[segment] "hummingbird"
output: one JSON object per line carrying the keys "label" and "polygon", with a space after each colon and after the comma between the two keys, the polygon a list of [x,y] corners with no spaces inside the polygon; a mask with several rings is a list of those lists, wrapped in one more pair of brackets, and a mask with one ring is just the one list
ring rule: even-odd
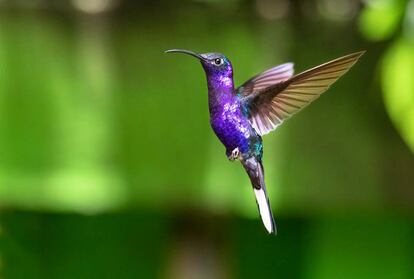
{"label": "hummingbird", "polygon": [[205,53],[201,54],[182,49],[172,49],[164,52],[168,53],[183,53],[197,58],[201,63],[206,75],[208,91],[208,100],[211,126],[216,135],[225,147],[227,158],[231,161],[239,160],[250,178],[254,192],[260,216],[265,228],[269,234],[277,234],[277,231],[265,184],[263,162],[262,164],[263,150],[262,136],[276,129],[286,120],[316,99],[353,66],[365,51],[356,52],[330,61],[295,75],[294,74],[294,64],[290,62],[276,66],[256,75],[245,82],[240,87],[235,87],[233,79],[233,69],[231,61],[224,55],[220,53]]}

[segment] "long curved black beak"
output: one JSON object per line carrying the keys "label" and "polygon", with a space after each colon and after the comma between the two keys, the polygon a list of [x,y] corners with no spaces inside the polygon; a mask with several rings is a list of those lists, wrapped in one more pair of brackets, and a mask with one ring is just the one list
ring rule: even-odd
{"label": "long curved black beak", "polygon": [[205,58],[201,56],[201,55],[191,51],[182,49],[171,49],[164,52],[167,53],[182,53],[190,55],[197,58],[201,60],[205,60]]}

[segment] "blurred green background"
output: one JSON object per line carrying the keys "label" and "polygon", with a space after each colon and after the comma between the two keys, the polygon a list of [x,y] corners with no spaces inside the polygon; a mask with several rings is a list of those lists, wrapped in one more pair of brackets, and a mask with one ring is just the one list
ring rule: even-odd
{"label": "blurred green background", "polygon": [[[271,278],[340,279],[344,278],[406,279],[414,277],[414,0],[234,0],[140,1],[118,0],[2,0],[0,9],[0,278]],[[206,81],[200,64],[190,58],[162,54],[168,48],[185,48],[200,52],[218,51],[226,54],[234,63],[236,84],[240,84],[253,75],[279,63],[294,61],[298,72],[351,52],[368,50],[359,62],[322,97],[264,139],[266,180],[279,231],[276,237],[267,235],[260,221],[248,177],[238,163],[229,163],[209,124]]]}

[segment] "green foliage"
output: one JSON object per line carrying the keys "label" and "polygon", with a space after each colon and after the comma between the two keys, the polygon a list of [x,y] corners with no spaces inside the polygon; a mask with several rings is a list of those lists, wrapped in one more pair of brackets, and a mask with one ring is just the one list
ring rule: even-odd
{"label": "green foliage", "polygon": [[[414,46],[412,40],[414,1],[368,1],[356,21],[353,15],[358,3],[344,4],[349,10],[338,20],[317,13],[320,4],[313,1],[257,1],[253,3],[242,1],[201,1],[142,3],[119,1],[119,11],[91,15],[62,6],[62,10],[32,10],[5,8],[10,1],[0,3],[0,256],[0,278],[203,278],[339,278],[407,279],[413,277],[412,230],[414,163]],[[236,85],[275,64],[293,61],[297,72],[357,50],[368,50],[361,60],[323,96],[264,139],[264,162],[267,186],[280,233],[276,238],[267,236],[260,224],[249,180],[239,163],[228,163],[224,149],[210,130],[205,79],[200,65],[189,57],[164,55],[163,51],[174,47],[185,48],[200,52],[219,51],[228,55],[234,65]],[[286,10],[277,17],[268,17],[278,4]],[[72,8],[83,1],[71,1]],[[358,23],[361,33],[354,29]]]}
{"label": "green foliage", "polygon": [[393,46],[389,49],[385,56],[382,69],[382,82],[384,90],[384,99],[387,110],[394,124],[413,152],[414,152],[414,78],[414,42],[411,41],[405,38],[401,38],[399,41],[395,42]]}
{"label": "green foliage", "polygon": [[377,41],[388,39],[394,34],[401,24],[402,18],[406,9],[407,0],[373,0],[367,1],[368,5],[362,12],[359,19],[360,28],[363,35],[370,39],[370,40]]}

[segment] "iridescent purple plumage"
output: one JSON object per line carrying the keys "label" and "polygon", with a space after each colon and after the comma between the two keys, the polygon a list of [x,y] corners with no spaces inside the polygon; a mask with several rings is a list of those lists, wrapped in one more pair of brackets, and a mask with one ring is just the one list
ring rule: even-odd
{"label": "iridescent purple plumage", "polygon": [[264,182],[264,175],[263,166],[261,161],[263,149],[261,136],[256,131],[253,127],[249,119],[248,110],[248,104],[242,100],[243,97],[234,86],[233,79],[233,71],[231,63],[224,55],[217,53],[198,54],[185,50],[171,50],[167,52],[179,52],[191,55],[199,59],[206,73],[207,79],[209,101],[210,121],[212,128],[217,136],[226,148],[226,155],[231,160],[240,160],[243,166],[248,174],[252,184],[261,217],[266,228],[269,233],[277,233]]}
{"label": "iridescent purple plumage", "polygon": [[224,64],[220,67],[209,63],[202,63],[204,69],[207,75],[207,80],[209,101],[210,121],[212,127],[217,136],[226,148],[226,154],[229,157],[234,149],[238,148],[241,153],[242,157],[246,158],[255,155],[260,159],[262,155],[262,148],[257,148],[258,145],[261,146],[261,138],[253,128],[244,112],[244,108],[240,96],[236,94],[233,82],[233,72],[231,62],[221,54],[212,53],[214,54],[202,54],[201,56],[209,60],[214,59],[222,59]]}
{"label": "iridescent purple plumage", "polygon": [[215,133],[225,147],[227,157],[231,160],[240,160],[248,175],[252,184],[260,215],[264,225],[269,233],[277,233],[264,181],[264,172],[262,162],[263,145],[261,136],[275,129],[285,120],[320,96],[324,92],[356,62],[363,52],[354,53],[331,61],[294,76],[292,63],[283,64],[272,68],[246,81],[242,86],[235,88],[233,82],[233,69],[231,63],[224,55],[217,53],[198,54],[187,50],[180,50],[174,49],[166,52],[176,52],[185,53],[199,59],[206,73],[208,87],[210,122]]}

